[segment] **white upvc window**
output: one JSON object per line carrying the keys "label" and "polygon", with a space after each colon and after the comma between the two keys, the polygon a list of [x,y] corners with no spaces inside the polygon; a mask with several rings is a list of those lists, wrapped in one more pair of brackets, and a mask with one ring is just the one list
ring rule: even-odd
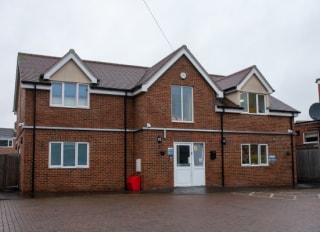
{"label": "white upvc window", "polygon": [[241,165],[244,166],[267,166],[268,164],[268,145],[266,144],[241,144]]}
{"label": "white upvc window", "polygon": [[303,133],[303,140],[304,144],[307,144],[318,143],[319,139],[319,137],[317,136],[319,136],[317,131],[313,131],[311,132],[307,132]]}
{"label": "white upvc window", "polygon": [[252,93],[244,92],[243,91],[240,95],[240,106],[243,107],[245,112],[256,114],[263,114],[266,112],[265,95]]}
{"label": "white upvc window", "polygon": [[193,89],[192,87],[184,86],[175,86],[175,85],[171,87],[171,93],[172,121],[177,122],[193,122]]}
{"label": "white upvc window", "polygon": [[83,142],[50,142],[49,147],[49,168],[88,168],[89,166],[89,143]]}
{"label": "white upvc window", "polygon": [[8,148],[12,148],[13,146],[13,140],[11,139],[0,139],[0,147],[4,148],[4,147]]}
{"label": "white upvc window", "polygon": [[61,82],[54,82],[52,83],[51,92],[51,106],[71,107],[74,108],[89,108],[89,86],[86,84],[75,83]]}

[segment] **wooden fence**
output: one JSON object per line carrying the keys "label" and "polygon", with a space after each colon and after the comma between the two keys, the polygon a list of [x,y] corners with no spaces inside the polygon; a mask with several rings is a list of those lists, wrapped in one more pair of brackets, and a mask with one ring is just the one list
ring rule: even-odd
{"label": "wooden fence", "polygon": [[2,190],[7,189],[18,188],[19,174],[19,156],[17,155],[0,155],[0,189]]}
{"label": "wooden fence", "polygon": [[314,181],[319,182],[320,180],[320,150],[318,149],[306,149],[304,150],[297,150],[297,171],[298,181],[302,182],[307,181]]}

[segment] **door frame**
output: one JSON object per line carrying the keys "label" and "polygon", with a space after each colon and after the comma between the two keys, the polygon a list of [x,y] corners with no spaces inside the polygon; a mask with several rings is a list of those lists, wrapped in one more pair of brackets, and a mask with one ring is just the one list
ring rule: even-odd
{"label": "door frame", "polygon": [[[206,182],[205,181],[206,177],[205,158],[205,142],[174,142],[174,153],[173,157],[174,161],[173,163],[174,179],[174,187],[182,187],[201,186],[205,186]],[[189,159],[190,165],[188,166],[181,167],[177,166],[177,147],[180,145],[186,145],[190,147],[190,155],[189,153],[190,161]],[[202,167],[196,166],[194,164],[194,154],[195,144],[202,144],[202,151],[203,155],[202,159],[203,165]],[[186,181],[189,180],[189,181],[183,184],[178,180],[179,176],[179,171],[184,173],[184,175],[189,175],[191,176],[186,176]],[[196,181],[197,175],[199,179],[197,179]],[[199,176],[200,173],[200,178]]]}

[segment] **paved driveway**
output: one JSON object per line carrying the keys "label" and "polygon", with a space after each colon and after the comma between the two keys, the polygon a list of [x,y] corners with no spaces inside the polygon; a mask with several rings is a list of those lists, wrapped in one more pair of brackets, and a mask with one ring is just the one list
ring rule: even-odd
{"label": "paved driveway", "polygon": [[122,231],[126,232],[133,231],[239,231],[273,231],[288,231],[292,232],[299,231],[320,231],[320,189],[293,190],[289,189],[277,189],[277,190],[216,192],[204,193],[185,192],[171,193],[97,194],[69,196],[25,198],[6,200],[0,200],[0,231],[78,231]]}

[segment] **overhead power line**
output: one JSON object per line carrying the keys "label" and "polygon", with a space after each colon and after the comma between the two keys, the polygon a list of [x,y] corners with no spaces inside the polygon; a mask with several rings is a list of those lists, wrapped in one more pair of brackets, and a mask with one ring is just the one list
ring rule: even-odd
{"label": "overhead power line", "polygon": [[146,1],[147,0],[143,0],[144,3],[149,12],[153,18],[158,27],[162,34],[168,44],[172,51],[174,50],[171,44],[166,35],[162,29],[159,23],[154,15],[151,10]]}

